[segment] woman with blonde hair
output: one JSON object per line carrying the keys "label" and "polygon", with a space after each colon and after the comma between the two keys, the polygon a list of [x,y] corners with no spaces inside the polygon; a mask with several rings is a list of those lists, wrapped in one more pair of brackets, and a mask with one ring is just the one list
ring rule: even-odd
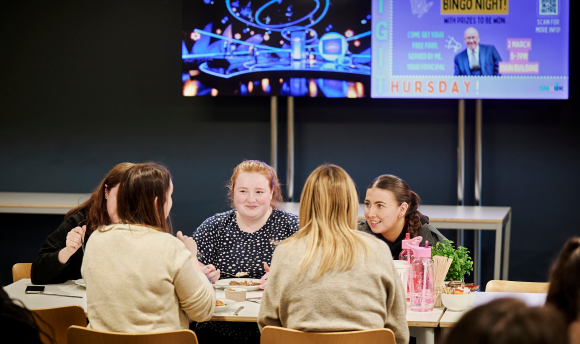
{"label": "woman with blonde hair", "polygon": [[[235,168],[228,184],[230,203],[233,209],[222,213],[218,213],[205,220],[194,233],[193,237],[199,245],[202,261],[212,272],[206,274],[215,282],[219,277],[221,271],[228,274],[227,278],[241,272],[246,272],[248,278],[262,279],[262,289],[266,286],[270,262],[274,251],[273,243],[285,240],[298,230],[298,217],[280,210],[282,198],[279,182],[275,170],[264,162],[253,160],[245,160]],[[260,333],[256,324],[223,322],[198,323],[196,330],[200,342],[211,340],[217,342],[234,340],[238,343],[260,343]]]}
{"label": "woman with blonde hair", "polygon": [[261,330],[266,326],[280,326],[303,331],[345,331],[388,328],[394,331],[397,343],[402,344],[409,342],[409,334],[406,318],[406,299],[402,282],[393,264],[390,251],[387,245],[369,235],[356,230],[358,214],[358,198],[355,186],[349,175],[341,168],[335,165],[325,164],[314,170],[308,178],[302,192],[299,215],[301,227],[296,234],[279,245],[274,253],[268,286],[263,295],[258,321]]}

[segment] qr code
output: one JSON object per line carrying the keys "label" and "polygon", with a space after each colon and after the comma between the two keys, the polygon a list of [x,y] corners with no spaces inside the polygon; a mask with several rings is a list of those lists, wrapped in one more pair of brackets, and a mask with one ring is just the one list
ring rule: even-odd
{"label": "qr code", "polygon": [[542,15],[558,15],[558,0],[539,0],[539,14]]}

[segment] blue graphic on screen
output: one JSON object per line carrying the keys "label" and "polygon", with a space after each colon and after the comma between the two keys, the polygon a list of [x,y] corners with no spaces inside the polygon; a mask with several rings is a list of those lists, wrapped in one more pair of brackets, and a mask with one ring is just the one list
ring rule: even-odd
{"label": "blue graphic on screen", "polygon": [[231,0],[219,1],[185,0],[183,15],[184,38],[182,45],[183,75],[183,94],[187,96],[214,95],[282,95],[337,97],[365,97],[370,90],[371,56],[370,44],[371,26],[370,15],[371,9],[370,2],[363,4],[354,0],[343,0],[332,3],[328,0],[292,1],[288,0],[250,1]]}

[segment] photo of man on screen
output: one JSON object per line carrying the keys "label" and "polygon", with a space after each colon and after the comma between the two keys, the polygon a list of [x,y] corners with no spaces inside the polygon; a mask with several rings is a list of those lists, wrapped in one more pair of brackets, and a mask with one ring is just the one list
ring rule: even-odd
{"label": "photo of man on screen", "polygon": [[499,75],[498,70],[499,63],[501,59],[496,49],[493,45],[487,45],[479,44],[480,39],[478,31],[473,27],[468,27],[464,33],[464,40],[467,46],[467,48],[455,56],[455,70],[454,75]]}

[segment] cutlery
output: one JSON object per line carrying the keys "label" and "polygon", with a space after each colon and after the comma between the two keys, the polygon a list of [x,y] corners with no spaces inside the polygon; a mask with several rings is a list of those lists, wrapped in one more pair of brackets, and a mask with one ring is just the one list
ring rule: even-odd
{"label": "cutlery", "polygon": [[241,306],[241,307],[237,309],[235,313],[233,315],[237,316],[239,312],[243,309],[244,309],[244,306]]}
{"label": "cutlery", "polygon": [[66,297],[79,298],[84,298],[81,296],[65,295],[59,294],[45,293],[43,292],[39,294],[43,295],[47,295],[58,296]]}

